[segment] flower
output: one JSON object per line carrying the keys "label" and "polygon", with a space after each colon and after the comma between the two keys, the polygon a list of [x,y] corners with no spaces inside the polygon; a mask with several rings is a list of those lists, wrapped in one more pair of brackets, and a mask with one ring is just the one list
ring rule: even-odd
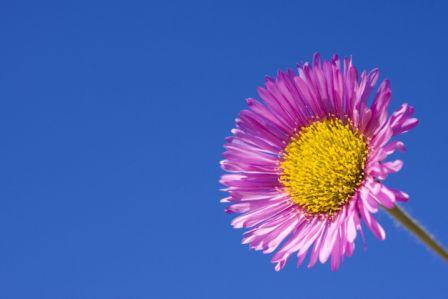
{"label": "flower", "polygon": [[383,182],[389,174],[397,172],[404,166],[401,160],[385,161],[387,157],[397,150],[405,151],[404,143],[390,138],[416,127],[418,120],[412,117],[414,109],[405,103],[388,118],[387,108],[391,99],[390,81],[385,80],[380,84],[370,106],[367,102],[379,76],[378,68],[368,72],[364,71],[359,75],[350,57],[340,61],[336,54],[330,61],[322,61],[319,55],[315,53],[312,64],[298,65],[298,74],[291,70],[285,72],[279,71],[276,78],[267,77],[265,86],[257,89],[263,102],[252,99],[247,99],[248,109],[240,112],[231,136],[226,139],[224,158],[220,166],[225,171],[220,180],[229,196],[220,201],[229,203],[225,212],[242,214],[232,220],[233,228],[252,228],[244,233],[243,244],[249,244],[250,248],[268,253],[276,252],[272,258],[276,271],[282,269],[290,256],[296,253],[299,267],[310,251],[308,267],[312,267],[318,260],[323,264],[331,257],[331,269],[336,271],[345,256],[353,255],[358,232],[364,239],[361,221],[381,240],[385,239],[385,231],[373,217],[380,206],[392,209],[397,201],[407,201],[409,197],[406,193],[385,186]]}

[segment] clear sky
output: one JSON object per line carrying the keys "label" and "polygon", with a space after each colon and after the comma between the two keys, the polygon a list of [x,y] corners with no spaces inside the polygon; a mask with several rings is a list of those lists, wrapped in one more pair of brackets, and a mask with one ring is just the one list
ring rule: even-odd
{"label": "clear sky", "polygon": [[404,100],[414,106],[421,125],[403,138],[409,151],[401,156],[405,162],[403,170],[389,179],[389,185],[407,191],[412,197],[406,208],[448,246],[446,179],[448,164],[447,86],[448,78],[448,6],[442,1],[351,1],[202,1],[103,1],[1,1],[0,13],[0,299],[25,298],[305,298],[448,298],[448,265],[430,253],[385,215],[378,216],[387,231],[387,239],[381,243],[367,231],[367,251],[359,241],[354,256],[346,260],[338,272],[332,273],[327,265],[296,269],[293,259],[281,273],[275,273],[269,257],[239,244],[242,231],[230,228],[231,216],[224,214],[219,182],[222,145],[247,97],[254,97],[266,74],[274,75],[279,68],[294,67],[296,62],[309,60],[317,50],[327,59],[333,54],[351,55],[359,69],[380,67],[382,78],[390,78],[393,90],[392,108],[397,108]]}

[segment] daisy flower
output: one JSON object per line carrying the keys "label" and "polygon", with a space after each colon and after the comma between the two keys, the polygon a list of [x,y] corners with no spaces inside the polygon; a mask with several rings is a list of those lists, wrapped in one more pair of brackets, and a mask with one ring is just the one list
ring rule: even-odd
{"label": "daisy flower", "polygon": [[[226,212],[241,214],[232,220],[233,228],[251,228],[244,233],[243,243],[256,250],[274,254],[272,260],[277,271],[283,268],[289,257],[295,253],[299,267],[309,255],[308,267],[312,267],[318,261],[324,263],[330,260],[331,270],[337,270],[345,256],[353,255],[358,234],[364,239],[363,226],[367,227],[378,239],[385,240],[385,231],[374,217],[380,207],[393,210],[397,202],[406,202],[409,197],[405,192],[388,187],[383,183],[388,175],[399,171],[404,163],[400,160],[387,161],[388,156],[397,151],[404,151],[406,146],[400,141],[392,138],[415,127],[419,122],[413,115],[414,109],[406,103],[388,117],[387,109],[392,96],[389,80],[382,81],[374,92],[379,75],[378,69],[359,74],[349,57],[341,61],[336,55],[330,61],[323,61],[317,53],[311,63],[298,64],[298,74],[291,70],[278,72],[276,78],[266,78],[265,86],[257,89],[261,100],[247,99],[248,109],[240,112],[231,136],[226,139],[224,158],[220,166],[228,173],[223,174],[220,181],[229,195],[221,201],[228,203]],[[372,95],[371,105],[367,102]]]}

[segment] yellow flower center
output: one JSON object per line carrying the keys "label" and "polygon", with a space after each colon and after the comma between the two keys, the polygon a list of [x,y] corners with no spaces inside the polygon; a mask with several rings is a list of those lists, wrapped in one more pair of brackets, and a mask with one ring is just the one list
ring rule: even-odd
{"label": "yellow flower center", "polygon": [[281,165],[282,173],[280,177],[280,181],[288,192],[292,200],[309,214],[316,215],[325,215],[331,217],[337,212],[349,201],[364,178],[364,171],[368,150],[367,145],[362,135],[351,126],[349,120],[346,124],[340,118],[330,118],[325,120],[317,121],[304,128],[293,138],[285,149]]}

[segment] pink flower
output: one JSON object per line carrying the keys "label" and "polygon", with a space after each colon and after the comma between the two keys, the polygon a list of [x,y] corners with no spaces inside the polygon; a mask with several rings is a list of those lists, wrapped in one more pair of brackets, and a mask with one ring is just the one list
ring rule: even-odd
{"label": "pink flower", "polygon": [[385,161],[396,150],[405,151],[404,143],[390,138],[416,127],[418,120],[412,117],[414,108],[404,104],[388,118],[387,110],[391,97],[389,81],[385,80],[380,84],[369,107],[367,102],[379,76],[377,69],[359,74],[348,57],[341,62],[337,56],[325,62],[316,54],[311,65],[306,63],[298,67],[298,75],[291,70],[278,73],[277,78],[267,78],[264,87],[257,88],[262,101],[247,99],[249,108],[240,112],[236,125],[226,143],[224,157],[220,167],[228,173],[222,175],[221,181],[229,195],[221,201],[229,203],[226,212],[240,214],[231,222],[234,228],[251,228],[244,233],[243,244],[249,244],[250,248],[268,253],[276,252],[272,258],[276,271],[282,269],[290,256],[296,253],[299,266],[310,251],[308,267],[312,267],[318,260],[323,264],[331,258],[331,269],[336,271],[345,256],[353,253],[358,232],[363,237],[361,221],[382,241],[386,234],[374,217],[380,206],[391,209],[397,201],[408,201],[408,194],[388,187],[382,184],[389,174],[398,172],[404,163],[400,160]]}

